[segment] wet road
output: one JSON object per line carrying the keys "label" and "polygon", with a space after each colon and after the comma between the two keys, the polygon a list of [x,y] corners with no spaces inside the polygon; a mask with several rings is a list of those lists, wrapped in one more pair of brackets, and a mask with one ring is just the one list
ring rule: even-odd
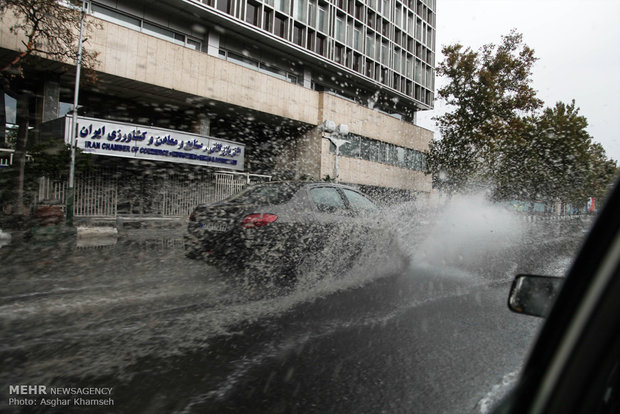
{"label": "wet road", "polygon": [[[205,264],[184,258],[180,231],[135,231],[122,234],[111,246],[77,247],[75,240],[14,243],[0,250],[3,265],[0,304],[1,411],[15,412],[157,412],[406,413],[486,412],[516,377],[541,321],[509,313],[505,304],[510,281],[517,272],[563,273],[588,223],[577,220],[548,223],[520,223],[501,229],[496,225],[463,228],[444,220],[440,226],[428,225],[423,232],[418,228],[400,228],[404,243],[413,259],[410,267],[397,271],[374,267],[372,263],[360,263],[346,275],[309,275],[293,289],[279,291],[272,286],[250,286]],[[34,407],[8,406],[10,384],[43,384],[49,387],[111,387],[114,406],[78,406],[72,403],[54,408],[37,403]],[[460,232],[468,236],[459,242]]]}

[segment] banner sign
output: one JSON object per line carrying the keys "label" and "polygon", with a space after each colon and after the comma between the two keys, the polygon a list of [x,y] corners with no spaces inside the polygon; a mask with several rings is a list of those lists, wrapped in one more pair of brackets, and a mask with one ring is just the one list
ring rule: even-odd
{"label": "banner sign", "polygon": [[[85,117],[77,117],[77,130],[76,147],[85,153],[149,160],[183,163],[244,171],[245,145],[240,143],[207,136],[172,130]],[[65,119],[65,142],[70,144],[72,117],[68,115]]]}

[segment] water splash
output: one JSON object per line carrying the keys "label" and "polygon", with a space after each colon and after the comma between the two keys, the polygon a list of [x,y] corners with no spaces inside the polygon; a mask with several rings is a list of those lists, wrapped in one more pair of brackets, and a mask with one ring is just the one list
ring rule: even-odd
{"label": "water splash", "polygon": [[471,266],[488,260],[489,256],[500,255],[520,241],[523,231],[522,223],[513,213],[486,200],[483,195],[455,196],[437,211],[435,219],[424,240],[418,245],[414,256],[416,261],[443,266]]}

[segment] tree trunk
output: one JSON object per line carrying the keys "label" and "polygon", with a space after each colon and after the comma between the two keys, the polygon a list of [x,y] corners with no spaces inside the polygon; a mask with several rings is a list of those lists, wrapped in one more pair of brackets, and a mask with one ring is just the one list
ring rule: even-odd
{"label": "tree trunk", "polygon": [[14,189],[15,193],[14,206],[14,214],[23,215],[26,213],[24,205],[24,188],[25,174],[26,152],[28,138],[29,120],[29,95],[25,94],[20,94],[17,98],[17,119],[18,129],[14,157],[13,161],[15,170],[15,174]]}
{"label": "tree trunk", "polygon": [[0,90],[0,143],[4,146],[6,139],[6,120],[7,122],[6,115],[5,94],[3,90]]}

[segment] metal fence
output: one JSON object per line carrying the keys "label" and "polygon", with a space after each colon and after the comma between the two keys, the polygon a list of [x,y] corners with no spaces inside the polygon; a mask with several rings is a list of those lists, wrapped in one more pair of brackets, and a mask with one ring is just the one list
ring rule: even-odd
{"label": "metal fence", "polygon": [[118,199],[117,182],[115,178],[99,175],[81,176],[76,182],[75,189],[74,214],[76,216],[111,217],[116,217],[117,211],[117,203]]}
{"label": "metal fence", "polygon": [[[219,201],[242,190],[252,182],[261,181],[269,181],[272,177],[265,175],[241,174],[225,172],[215,172],[192,177],[180,174],[167,176],[158,180],[157,184],[151,187],[151,191],[146,191],[139,193],[138,197],[148,198],[149,211],[137,214],[165,217],[186,217],[196,205]],[[119,213],[118,204],[126,200],[119,193],[119,183],[115,175],[110,173],[100,173],[86,176],[77,176],[75,182],[74,215],[86,217],[116,217]],[[67,187],[66,181],[53,179],[48,177],[42,177],[39,181],[37,201],[40,204],[49,204],[66,205]],[[124,193],[130,192],[134,193],[133,189],[124,188]]]}
{"label": "metal fence", "polygon": [[202,176],[198,179],[189,180],[185,177],[177,175],[169,177],[162,187],[162,192],[161,215],[165,217],[174,217],[187,216],[196,205],[216,201],[215,192],[215,186],[211,174]]}
{"label": "metal fence", "polygon": [[[74,216],[102,217],[116,217],[117,209],[118,196],[116,179],[100,175],[90,175],[76,178],[74,190]],[[46,177],[42,177],[39,181],[39,187],[37,200],[38,204],[53,204],[60,205],[64,208],[67,201],[67,182],[63,180],[59,180]]]}

